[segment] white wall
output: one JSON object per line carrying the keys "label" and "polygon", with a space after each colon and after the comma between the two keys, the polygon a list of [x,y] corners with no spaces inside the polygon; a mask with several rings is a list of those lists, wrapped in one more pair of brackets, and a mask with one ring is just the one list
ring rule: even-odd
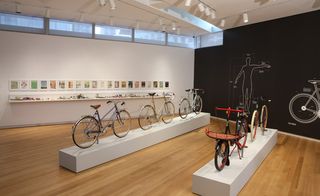
{"label": "white wall", "polygon": [[[82,114],[91,112],[87,105],[104,102],[89,101],[73,102],[35,103],[8,103],[9,92],[8,87],[8,81],[17,79],[21,80],[42,79],[99,80],[155,80],[170,81],[171,90],[177,94],[175,102],[177,108],[179,98],[185,94],[184,89],[193,87],[194,69],[194,50],[185,48],[170,47],[142,44],[110,41],[65,37],[21,33],[0,31],[0,127],[20,126],[24,125],[45,124],[74,121],[79,118]],[[138,111],[142,103],[136,103],[134,102],[127,104],[127,109],[133,113]]]}

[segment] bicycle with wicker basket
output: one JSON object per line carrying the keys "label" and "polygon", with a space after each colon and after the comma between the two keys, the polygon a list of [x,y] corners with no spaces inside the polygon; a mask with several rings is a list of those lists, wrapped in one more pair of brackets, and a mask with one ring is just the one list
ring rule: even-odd
{"label": "bicycle with wicker basket", "polygon": [[[246,148],[247,135],[249,127],[248,122],[248,117],[246,113],[245,113],[243,109],[234,109],[230,108],[216,108],[216,110],[221,111],[226,111],[227,116],[226,123],[226,127],[224,133],[219,133],[213,132],[208,129],[205,131],[207,136],[211,138],[216,140],[215,151],[215,166],[218,171],[222,171],[225,165],[230,166],[230,160],[229,158],[237,147],[238,155],[240,159],[243,157],[244,152],[244,148]],[[236,125],[234,133],[231,133],[230,126],[230,119],[231,113],[236,113],[237,116],[236,121]],[[232,147],[231,153],[230,151],[230,147]]]}

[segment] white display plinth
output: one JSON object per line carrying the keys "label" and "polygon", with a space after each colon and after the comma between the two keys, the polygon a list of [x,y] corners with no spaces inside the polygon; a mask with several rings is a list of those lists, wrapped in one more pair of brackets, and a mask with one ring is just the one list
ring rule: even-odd
{"label": "white display plinth", "polygon": [[272,149],[277,141],[277,130],[273,129],[268,129],[263,136],[258,128],[256,140],[253,142],[250,141],[250,137],[248,134],[247,147],[244,151],[244,157],[241,159],[239,159],[236,149],[230,158],[230,165],[225,167],[221,172],[217,171],[214,165],[214,160],[211,161],[194,173],[192,177],[192,191],[197,194],[202,195],[207,195],[214,196],[212,195],[222,196],[237,195],[242,188],[254,173],[261,163]]}
{"label": "white display plinth", "polygon": [[141,129],[137,129],[130,131],[126,137],[122,138],[117,138],[116,136],[112,136],[99,140],[99,144],[95,144],[91,147],[87,149],[81,149],[76,146],[59,150],[59,165],[75,172],[79,172],[98,165],[134,152],[172,138],[178,136],[209,124],[210,122],[210,113],[201,113],[197,115],[193,114],[188,115],[187,119],[182,119],[179,117],[174,118],[172,122],[168,124],[160,123],[155,124],[151,129],[145,131]]}

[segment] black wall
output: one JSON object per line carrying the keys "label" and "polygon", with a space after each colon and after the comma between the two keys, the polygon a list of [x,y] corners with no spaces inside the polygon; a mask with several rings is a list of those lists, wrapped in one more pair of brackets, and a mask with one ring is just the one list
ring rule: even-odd
{"label": "black wall", "polygon": [[313,122],[308,124],[302,124],[295,121],[289,114],[288,105],[291,98],[305,87],[313,87],[306,81],[312,79],[320,79],[320,30],[319,26],[320,18],[320,11],[317,11],[308,13],[271,21],[245,26],[224,31],[224,42],[223,46],[219,46],[199,49],[195,50],[195,73],[194,86],[197,88],[203,88],[206,92],[203,96],[204,106],[203,110],[210,113],[222,117],[225,115],[215,112],[214,108],[218,106],[234,106],[239,99],[232,83],[235,77],[235,73],[240,71],[241,66],[245,64],[245,60],[246,54],[250,53],[252,58],[253,63],[260,63],[264,61],[271,65],[271,69],[264,73],[256,73],[254,79],[254,97],[259,96],[265,96],[272,100],[269,109],[269,116],[268,127],[274,128],[299,135],[320,139],[320,118]]}

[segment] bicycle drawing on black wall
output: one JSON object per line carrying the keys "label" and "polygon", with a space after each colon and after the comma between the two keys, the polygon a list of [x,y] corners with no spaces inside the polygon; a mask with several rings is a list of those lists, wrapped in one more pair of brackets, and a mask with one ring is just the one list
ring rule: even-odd
{"label": "bicycle drawing on black wall", "polygon": [[308,82],[312,84],[314,86],[314,90],[311,94],[307,93],[299,93],[292,97],[289,103],[289,111],[292,117],[293,118],[298,122],[305,124],[314,122],[317,118],[320,118],[320,109],[319,111],[320,103],[320,80],[308,80]]}

